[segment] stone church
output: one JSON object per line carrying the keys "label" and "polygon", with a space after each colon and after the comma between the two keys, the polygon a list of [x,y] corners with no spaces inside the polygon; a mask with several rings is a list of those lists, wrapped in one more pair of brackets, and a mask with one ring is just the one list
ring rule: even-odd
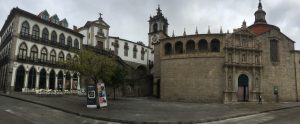
{"label": "stone church", "polygon": [[194,35],[188,35],[184,32],[182,36],[168,36],[168,21],[164,16],[160,8],[157,9],[157,14],[149,19],[149,46],[154,47],[154,75],[153,86],[154,94],[161,98],[162,100],[175,101],[217,102],[229,103],[234,102],[242,102],[246,101],[253,102],[258,101],[258,97],[261,95],[263,101],[268,102],[281,101],[298,101],[299,97],[298,91],[300,87],[300,51],[294,49],[295,42],[280,31],[280,28],[274,25],[268,24],[265,18],[266,13],[263,9],[261,1],[260,1],[256,12],[254,13],[255,19],[254,23],[247,27],[245,20],[240,28],[236,29],[231,33],[223,33],[222,29],[219,33],[212,33],[208,30],[207,34],[198,34],[197,29]]}

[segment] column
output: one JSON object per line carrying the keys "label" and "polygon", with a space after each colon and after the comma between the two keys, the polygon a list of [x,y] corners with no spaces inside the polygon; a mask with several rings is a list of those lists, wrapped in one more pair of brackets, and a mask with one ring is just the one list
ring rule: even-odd
{"label": "column", "polygon": [[70,81],[70,90],[72,90],[73,86],[72,87],[73,83],[73,76],[71,74]]}
{"label": "column", "polygon": [[25,70],[25,75],[24,84],[24,88],[27,89],[28,81],[28,73],[30,72],[26,71]]}
{"label": "column", "polygon": [[[10,78],[12,78],[11,81],[11,82],[10,86],[14,87],[15,85],[16,72],[16,68],[13,68],[13,70],[12,77]],[[4,83],[6,83],[5,81]]]}
{"label": "column", "polygon": [[65,81],[66,75],[64,73],[63,80],[63,92],[65,89]]}
{"label": "column", "polygon": [[77,90],[80,90],[80,75],[78,73],[77,80]]}
{"label": "column", "polygon": [[58,84],[58,76],[59,75],[55,74],[55,90],[57,90]]}
{"label": "column", "polygon": [[35,89],[39,89],[39,85],[40,75],[38,71],[36,74],[36,79],[37,77],[35,85]]}
{"label": "column", "polygon": [[232,89],[233,93],[232,91],[232,100],[233,102],[237,102],[238,100],[237,101],[237,96],[238,82],[236,82],[236,78],[237,76],[235,74],[236,69],[234,65],[233,70],[232,78],[234,82],[233,81]]}
{"label": "column", "polygon": [[48,91],[49,87],[49,73],[47,73],[46,76],[46,88]]}

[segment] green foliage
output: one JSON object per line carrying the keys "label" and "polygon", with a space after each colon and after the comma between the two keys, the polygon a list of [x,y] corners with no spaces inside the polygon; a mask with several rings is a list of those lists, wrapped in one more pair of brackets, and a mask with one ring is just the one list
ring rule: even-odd
{"label": "green foliage", "polygon": [[75,58],[66,62],[67,69],[78,71],[81,75],[88,77],[93,80],[96,85],[101,78],[105,83],[110,82],[112,76],[113,76],[116,65],[114,59],[97,53],[91,49],[85,48],[84,48],[77,52],[78,57],[73,57]]}
{"label": "green foliage", "polygon": [[112,84],[111,84],[113,88],[117,88],[123,84],[125,83],[125,78],[127,74],[126,70],[122,67],[121,66],[117,66],[114,70],[114,74],[112,76],[111,80]]}

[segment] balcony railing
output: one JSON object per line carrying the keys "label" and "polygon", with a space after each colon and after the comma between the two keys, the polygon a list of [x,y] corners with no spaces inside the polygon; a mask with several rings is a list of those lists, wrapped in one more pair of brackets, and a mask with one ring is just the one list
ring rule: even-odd
{"label": "balcony railing", "polygon": [[45,38],[38,37],[31,35],[23,35],[21,33],[19,38],[21,39],[30,41],[41,44],[54,47],[57,48],[63,49],[66,50],[78,50],[78,48],[69,46],[65,44],[60,44],[60,43],[56,41],[52,41],[48,39],[43,39]]}
{"label": "balcony railing", "polygon": [[17,57],[16,57],[18,62],[31,64],[45,66],[55,67],[64,68],[66,67],[65,64],[59,61],[44,60],[40,59],[34,59],[30,57],[25,57],[25,58],[19,55],[17,55]]}

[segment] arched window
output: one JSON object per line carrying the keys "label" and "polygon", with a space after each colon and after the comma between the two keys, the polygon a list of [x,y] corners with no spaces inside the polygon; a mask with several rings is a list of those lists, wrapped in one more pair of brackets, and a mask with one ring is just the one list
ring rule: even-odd
{"label": "arched window", "polygon": [[18,57],[18,58],[22,59],[26,59],[27,55],[27,47],[25,43],[22,43],[19,48]]}
{"label": "arched window", "polygon": [[55,64],[56,60],[56,54],[54,50],[52,50],[50,54],[50,62],[53,64]]}
{"label": "arched window", "polygon": [[205,39],[201,39],[199,42],[198,47],[199,51],[207,51],[208,49],[208,44],[206,40]]}
{"label": "arched window", "polygon": [[70,47],[72,47],[72,38],[69,36],[67,39],[67,45]]}
{"label": "arched window", "polygon": [[71,61],[71,56],[69,52],[66,57],[66,59],[67,61]]}
{"label": "arched window", "polygon": [[22,23],[21,32],[19,33],[23,36],[29,36],[29,29],[30,27],[28,22],[26,21]]}
{"label": "arched window", "polygon": [[42,32],[42,39],[44,42],[48,42],[49,38],[49,33],[47,28],[44,28]]}
{"label": "arched window", "polygon": [[183,43],[181,41],[177,41],[175,44],[175,53],[178,54],[183,53]]}
{"label": "arched window", "polygon": [[40,30],[38,26],[39,25],[34,25],[32,29],[32,38],[35,40],[39,40],[39,36]]}
{"label": "arched window", "polygon": [[74,42],[74,47],[78,49],[79,49],[79,43],[77,39],[75,39]]}
{"label": "arched window", "polygon": [[220,52],[220,41],[217,39],[213,39],[211,42],[211,51],[214,52]]}
{"label": "arched window", "polygon": [[57,35],[55,31],[52,31],[51,36],[51,41],[55,43],[57,42]]}
{"label": "arched window", "polygon": [[271,62],[279,62],[278,51],[278,41],[273,39],[273,40],[270,41],[270,56]]}
{"label": "arched window", "polygon": [[61,33],[59,37],[60,46],[61,45],[65,45],[65,37],[63,33]]}
{"label": "arched window", "polygon": [[164,24],[163,29],[163,30],[167,35],[167,29],[168,25],[166,24]]}
{"label": "arched window", "polygon": [[38,48],[34,45],[31,49],[30,56],[30,60],[35,61],[38,59]]}
{"label": "arched window", "polygon": [[44,47],[41,51],[41,62],[46,63],[47,61],[47,49],[45,48]]}
{"label": "arched window", "polygon": [[157,32],[158,30],[158,24],[156,22],[153,26],[153,32]]}
{"label": "arched window", "polygon": [[189,40],[186,44],[186,51],[189,52],[193,52],[195,49],[195,42],[193,40]]}
{"label": "arched window", "polygon": [[172,53],[172,45],[170,43],[166,43],[165,46],[165,55],[168,55]]}
{"label": "arched window", "polygon": [[61,51],[59,54],[59,59],[58,57],[59,62],[63,62],[64,60],[64,53]]}

